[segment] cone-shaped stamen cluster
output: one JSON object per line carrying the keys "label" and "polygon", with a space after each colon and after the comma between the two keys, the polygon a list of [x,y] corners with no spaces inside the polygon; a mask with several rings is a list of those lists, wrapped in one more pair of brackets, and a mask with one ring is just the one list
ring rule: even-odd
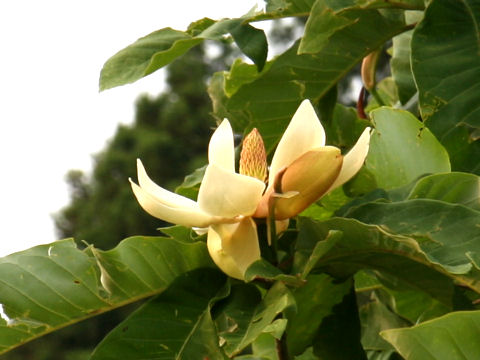
{"label": "cone-shaped stamen cluster", "polygon": [[255,127],[243,140],[242,149],[240,156],[239,172],[241,174],[256,178],[264,182],[265,182],[267,174],[267,159],[266,152],[263,140],[260,134]]}

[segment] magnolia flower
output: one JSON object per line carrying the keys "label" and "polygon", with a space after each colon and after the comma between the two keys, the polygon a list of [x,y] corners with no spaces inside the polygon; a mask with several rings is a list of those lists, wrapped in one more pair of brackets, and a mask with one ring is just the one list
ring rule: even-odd
{"label": "magnolia flower", "polygon": [[166,190],[155,184],[148,176],[140,160],[137,161],[137,166],[139,186],[130,180],[134,193],[143,209],[153,216],[166,221],[188,227],[199,228],[207,228],[208,233],[207,244],[210,255],[216,264],[227,274],[232,277],[242,279],[245,271],[249,265],[260,258],[260,252],[257,234],[256,225],[251,216],[255,211],[265,189],[264,182],[256,178],[236,173],[235,168],[234,141],[232,129],[228,120],[224,120],[212,135],[208,150],[208,163],[199,191],[197,202]]}
{"label": "magnolia flower", "polygon": [[[244,142],[240,163],[240,173],[235,173],[235,166],[233,132],[226,118],[215,131],[209,143],[208,154],[209,163],[199,190],[197,202],[168,191],[155,184],[147,175],[142,164],[138,159],[138,176],[139,186],[131,181],[132,188],[140,204],[147,212],[156,217],[169,222],[195,228],[206,228],[208,232],[207,245],[210,255],[219,268],[233,278],[243,279],[247,267],[260,258],[260,252],[255,221],[251,217],[261,218],[271,216],[278,220],[285,220],[298,214],[323,195],[342,185],[356,174],[361,167],[368,152],[370,133],[369,127],[364,131],[355,145],[344,157],[338,148],[325,145],[325,133],[310,102],[305,99],[297,110],[280,141],[273,157],[268,176],[268,188],[264,182],[267,173],[265,150],[260,136],[256,130]],[[269,214],[273,200],[273,214]]]}

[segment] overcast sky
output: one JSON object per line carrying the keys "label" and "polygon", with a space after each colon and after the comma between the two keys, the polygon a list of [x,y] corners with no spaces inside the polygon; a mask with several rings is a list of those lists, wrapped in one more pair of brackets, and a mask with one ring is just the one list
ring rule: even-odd
{"label": "overcast sky", "polygon": [[203,17],[218,18],[241,16],[261,0],[224,0],[178,1],[146,0],[128,1],[119,0],[83,1],[63,0],[1,1],[0,6],[0,42],[1,46],[0,67],[0,161],[2,172],[0,179],[1,196],[0,205],[0,256],[36,245],[56,240],[51,215],[68,203],[68,193],[64,178],[67,171],[73,168],[87,170],[91,169],[91,155],[101,150],[108,138],[112,136],[119,122],[128,123],[132,121],[134,101],[140,92],[159,93],[164,85],[162,73],[158,72],[133,84],[98,93],[98,77],[103,63],[112,55],[138,38],[163,27],[185,30],[189,23]]}

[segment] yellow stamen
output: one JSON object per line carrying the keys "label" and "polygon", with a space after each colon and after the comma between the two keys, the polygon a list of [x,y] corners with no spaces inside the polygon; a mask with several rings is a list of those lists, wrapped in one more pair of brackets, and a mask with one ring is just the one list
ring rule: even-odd
{"label": "yellow stamen", "polygon": [[242,149],[240,156],[240,165],[239,170],[240,174],[251,176],[265,182],[267,175],[267,159],[266,152],[263,140],[260,134],[255,127],[243,140]]}

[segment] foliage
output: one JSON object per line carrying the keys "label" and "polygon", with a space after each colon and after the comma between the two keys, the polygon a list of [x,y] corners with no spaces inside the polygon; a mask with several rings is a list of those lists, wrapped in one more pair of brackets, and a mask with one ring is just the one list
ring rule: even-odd
{"label": "foliage", "polygon": [[[478,75],[480,0],[430,0],[344,0],[268,0],[265,11],[254,11],[236,19],[201,19],[184,32],[164,28],[142,38],[108,60],[101,74],[100,87],[104,89],[133,82],[195,49],[201,42],[231,40],[254,64],[237,59],[227,71],[216,72],[210,79],[208,91],[216,121],[227,117],[238,134],[258,128],[271,155],[293,113],[303,99],[309,99],[315,104],[327,131],[329,143],[348,151],[366,126],[374,126],[368,155],[361,171],[350,182],[328,194],[290,222],[289,229],[269,246],[265,222],[257,224],[263,259],[251,264],[244,281],[228,278],[217,270],[206,252],[205,237],[179,225],[162,229],[166,236],[126,238],[111,251],[91,246],[79,250],[71,239],[40,246],[0,259],[1,302],[5,316],[0,322],[0,351],[7,351],[43,334],[145,298],[150,298],[103,339],[90,359],[290,359],[474,359],[478,357],[480,273],[479,116]],[[365,105],[360,101],[357,110],[337,104],[335,87],[370,52],[390,46],[392,76],[378,81]],[[266,61],[267,39],[254,25],[258,21],[284,17],[306,17],[304,36],[278,56]],[[183,140],[177,117],[167,129],[174,137],[167,148],[181,159],[196,157],[197,150],[188,153],[192,141]],[[186,179],[178,191],[194,197],[204,174],[200,169]],[[138,136],[150,138],[157,147],[156,122]],[[127,146],[124,153],[134,157],[145,156],[137,148]],[[77,196],[88,202],[88,190],[78,186]],[[124,212],[116,214],[118,228],[128,219]],[[194,127],[207,117],[204,113],[187,125]],[[134,160],[125,174],[119,176],[124,179],[134,174]],[[192,109],[174,109],[172,115],[185,115]],[[81,176],[70,178],[81,185]],[[194,171],[179,166],[178,172]],[[207,139],[208,130],[199,136]],[[109,188],[98,190],[107,195]]]}

